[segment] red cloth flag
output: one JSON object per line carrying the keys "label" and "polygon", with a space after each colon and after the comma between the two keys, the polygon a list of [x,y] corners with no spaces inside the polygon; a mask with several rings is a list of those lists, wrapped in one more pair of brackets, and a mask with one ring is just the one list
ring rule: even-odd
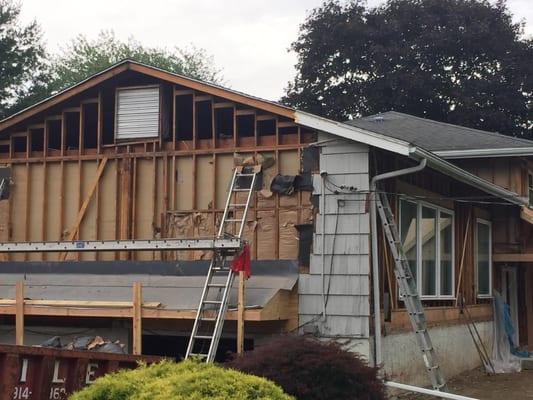
{"label": "red cloth flag", "polygon": [[233,259],[230,267],[233,272],[237,272],[244,271],[247,280],[251,275],[251,262],[250,249],[248,244],[246,244],[241,252],[238,256]]}

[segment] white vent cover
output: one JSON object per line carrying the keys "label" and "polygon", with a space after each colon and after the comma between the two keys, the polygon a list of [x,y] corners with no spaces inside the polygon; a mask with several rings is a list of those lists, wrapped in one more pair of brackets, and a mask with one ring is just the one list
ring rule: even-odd
{"label": "white vent cover", "polygon": [[160,105],[159,87],[149,86],[150,87],[117,88],[116,111],[116,140],[159,137]]}

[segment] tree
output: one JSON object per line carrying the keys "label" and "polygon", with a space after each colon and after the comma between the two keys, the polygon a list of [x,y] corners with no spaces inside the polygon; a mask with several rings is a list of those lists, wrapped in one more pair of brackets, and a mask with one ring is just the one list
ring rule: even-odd
{"label": "tree", "polygon": [[27,25],[22,25],[19,19],[21,9],[20,5],[10,0],[0,0],[0,120],[8,114],[10,110],[20,97],[24,97],[36,89],[41,83],[46,70],[44,60],[45,52],[41,39],[41,31],[35,20]]}
{"label": "tree", "polygon": [[74,400],[125,400],[132,399],[171,400],[190,400],[213,399],[223,400],[227,399],[258,400],[295,400],[291,397],[283,393],[282,389],[265,379],[218,367],[214,365],[188,360],[177,363],[166,361],[148,366],[142,365],[133,370],[124,370],[101,377],[84,389],[72,395],[69,399]]}
{"label": "tree", "polygon": [[386,398],[384,385],[378,376],[378,369],[369,367],[356,353],[344,350],[341,346],[333,342],[322,342],[314,339],[293,335],[287,335],[275,338],[251,351],[241,355],[236,355],[234,359],[225,364],[225,366],[247,373],[263,377],[275,382],[287,393],[294,396],[299,400],[320,400],[325,399],[348,400],[382,400]]}
{"label": "tree", "polygon": [[294,106],[335,119],[342,120],[391,110],[395,110],[433,119],[506,134],[533,136],[533,41],[523,37],[523,24],[515,24],[504,0],[491,3],[485,0],[389,0],[381,7],[367,8],[362,1],[352,1],[344,5],[335,0],[331,0],[313,11],[300,27],[299,38],[291,45],[298,57],[296,78],[289,84],[284,101]]}
{"label": "tree", "polygon": [[75,84],[98,72],[99,72],[120,61],[127,59],[133,60],[172,72],[215,83],[221,83],[222,79],[220,71],[214,67],[214,63],[211,57],[206,54],[204,50],[193,47],[186,49],[176,48],[172,50],[144,46],[133,38],[123,41],[119,40],[112,31],[102,31],[96,39],[92,40],[80,34],[66,46],[59,55],[51,57],[45,83],[36,87],[25,96],[20,98],[16,106],[11,109],[12,112],[19,110]]}

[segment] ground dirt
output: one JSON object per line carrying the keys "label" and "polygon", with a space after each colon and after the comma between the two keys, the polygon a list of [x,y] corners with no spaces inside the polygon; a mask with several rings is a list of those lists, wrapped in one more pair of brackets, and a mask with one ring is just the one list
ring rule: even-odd
{"label": "ground dirt", "polygon": [[[481,400],[522,400],[533,399],[533,370],[525,370],[520,373],[509,374],[487,375],[484,370],[480,368],[463,374],[449,381],[449,392],[475,398]],[[411,400],[434,400],[438,398],[434,397],[410,394],[397,397],[403,400],[407,399]]]}

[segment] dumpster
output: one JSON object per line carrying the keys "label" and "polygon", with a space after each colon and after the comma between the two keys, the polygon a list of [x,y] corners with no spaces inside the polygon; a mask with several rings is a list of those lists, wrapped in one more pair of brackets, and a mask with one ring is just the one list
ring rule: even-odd
{"label": "dumpster", "polygon": [[148,356],[136,356],[132,355],[86,351],[77,351],[39,347],[0,345],[0,400],[57,400],[66,399],[68,395],[92,383],[96,378],[119,369],[135,369],[140,361],[148,364],[161,361],[164,357]]}

